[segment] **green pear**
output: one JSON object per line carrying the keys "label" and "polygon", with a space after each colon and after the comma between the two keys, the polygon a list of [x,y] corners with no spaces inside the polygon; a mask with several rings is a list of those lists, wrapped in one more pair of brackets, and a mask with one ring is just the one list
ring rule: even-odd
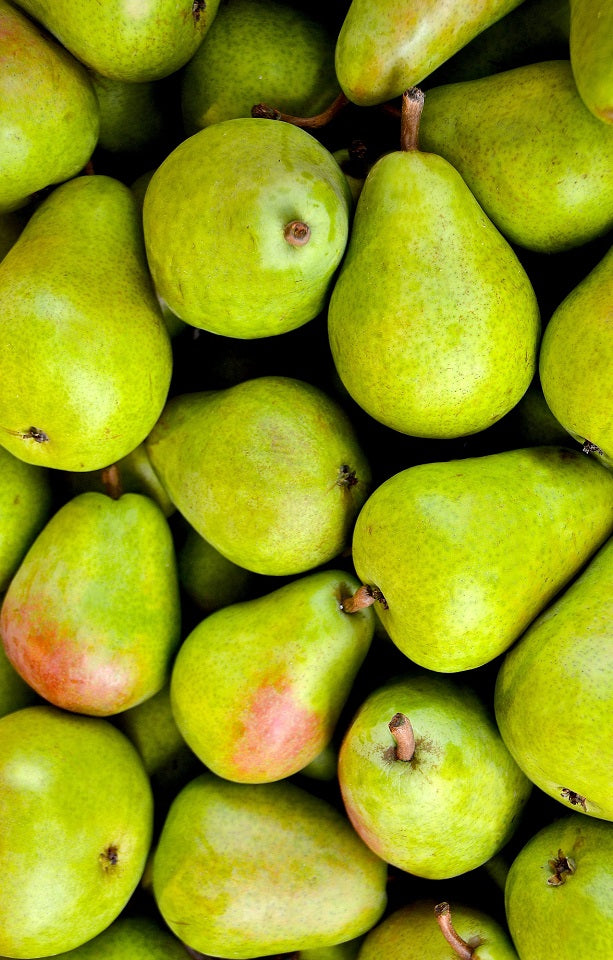
{"label": "green pear", "polygon": [[613,125],[613,6],[609,3],[601,3],[594,0],[570,0],[570,60],[574,77],[580,96],[587,107],[597,118],[606,123]]}
{"label": "green pear", "polygon": [[522,247],[544,253],[553,253],[582,245],[613,227],[613,128],[594,117],[580,98],[568,60],[556,60],[527,65],[475,80],[440,86],[428,92],[420,128],[422,148],[440,154],[456,167],[490,219],[509,240]]}
{"label": "green pear", "polygon": [[0,855],[3,867],[0,877],[0,953],[12,958],[40,958],[74,949],[103,931],[120,914],[139,882],[151,842],[153,801],[149,782],[137,752],[124,735],[105,720],[68,714],[49,706],[30,706],[0,719]]}
{"label": "green pear", "polygon": [[331,297],[328,314],[330,346],[338,374],[350,395],[371,417],[400,432],[421,437],[452,438],[481,431],[502,417],[520,400],[535,372],[540,329],[539,310],[533,287],[511,246],[486,217],[458,172],[444,159],[417,149],[418,123],[424,96],[415,88],[403,94],[402,150],[383,155],[369,172],[358,201],[347,252]]}
{"label": "green pear", "polygon": [[337,75],[341,86],[348,99],[361,106],[370,106],[384,102],[401,94],[403,90],[420,82],[482,31],[516,7],[522,0],[488,0],[475,4],[467,4],[457,0],[449,0],[443,4],[426,0],[352,0],[338,36],[335,59]]}
{"label": "green pear", "polygon": [[613,540],[609,539],[578,578],[528,629],[515,647],[506,654],[496,684],[496,719],[505,743],[524,772],[539,788],[562,803],[595,817],[613,820],[613,801],[610,782],[613,765],[613,745],[610,728],[613,705]]}
{"label": "green pear", "polygon": [[568,433],[554,416],[545,399],[539,378],[537,374],[524,395],[516,406],[509,414],[506,421],[519,438],[519,446],[529,446],[552,445],[565,446],[570,445],[570,438]]}
{"label": "green pear", "polygon": [[170,382],[172,359],[170,342],[147,270],[138,208],[129,188],[109,176],[82,176],[60,186],[40,205],[0,265],[0,361],[3,373],[0,389],[0,444],[24,461],[70,471],[85,471],[105,467],[132,451],[149,433],[164,406]]}
{"label": "green pear", "polygon": [[571,435],[608,466],[613,468],[613,392],[611,384],[611,373],[613,369],[613,326],[611,322],[613,307],[613,246],[602,259],[562,302],[555,311],[545,330],[540,350],[539,369],[544,396],[554,416]]}
{"label": "green pear", "polygon": [[185,68],[182,78],[182,109],[185,128],[189,134],[211,124],[237,117],[250,117],[252,107],[263,102],[287,114],[306,118],[321,113],[339,93],[334,64],[334,36],[323,24],[287,3],[271,0],[228,0],[221,5],[206,37]]}
{"label": "green pear", "polygon": [[472,669],[486,663],[507,649],[609,536],[613,529],[613,475],[580,452],[555,447],[532,447],[465,459],[422,464],[403,470],[381,484],[367,500],[355,524],[352,556],[358,576],[380,601],[376,608],[391,639],[411,660],[433,671],[450,672]]}
{"label": "green pear", "polygon": [[229,560],[253,572],[272,575],[295,575],[332,560],[347,546],[355,517],[370,488],[370,470],[350,422],[340,407],[318,388],[293,378],[269,376],[252,379],[223,390],[173,396],[146,442],[153,466],[174,503],[191,526]]}
{"label": "green pear", "polygon": [[189,783],[175,799],[163,827],[153,861],[153,889],[157,904],[169,928],[198,952],[242,960],[272,954],[334,945],[361,936],[379,919],[385,907],[386,865],[364,845],[340,811],[287,781],[268,784],[235,784],[206,773]]}
{"label": "green pear", "polygon": [[79,495],[57,511],[33,543],[12,580],[0,610],[0,633],[7,655],[21,676],[44,698],[63,709],[100,716],[115,714],[157,693],[169,679],[172,658],[180,640],[180,606],[174,547],[165,517],[154,502],[140,494],[126,494],[118,500],[93,492]]}
{"label": "green pear", "polygon": [[26,203],[34,193],[76,175],[86,165],[97,143],[99,128],[99,108],[93,88],[86,71],[71,55],[8,2],[0,0],[0,112],[3,120],[0,126],[0,213],[13,210]]}
{"label": "green pear", "polygon": [[505,888],[505,902],[508,925],[520,960],[575,960],[582,955],[605,960],[612,955],[613,931],[612,888],[613,828],[611,824],[571,814],[546,826],[531,838],[512,863]]}
{"label": "green pear", "polygon": [[155,80],[173,73],[185,64],[196,51],[214,18],[220,0],[141,0],[137,3],[127,3],[123,0],[61,0],[18,0],[20,7],[46,27],[76,57],[99,74],[124,81],[139,82]]}
{"label": "green pear", "polygon": [[18,674],[5,654],[3,647],[0,643],[0,718],[8,714],[39,701],[36,693]]}
{"label": "green pear", "polygon": [[22,231],[28,218],[24,214],[24,209],[4,213],[0,213],[0,262],[16,241]]}
{"label": "green pear", "polygon": [[356,592],[360,582],[339,570],[325,570],[297,579],[259,598],[233,604],[211,614],[195,627],[181,646],[172,671],[171,700],[174,717],[186,742],[214,774],[242,783],[273,782],[298,772],[318,755],[331,740],[339,716],[372,640],[374,614],[368,607],[350,614],[343,611],[342,602]]}
{"label": "green pear", "polygon": [[484,703],[470,690],[451,678],[429,674],[397,678],[369,695],[358,710],[345,735],[339,752],[338,777],[344,804],[352,824],[367,845],[381,858],[404,871],[429,879],[451,878],[476,868],[498,852],[510,838],[532,786],[507,749]]}
{"label": "green pear", "polygon": [[175,509],[150,462],[144,442],[114,464],[102,470],[73,473],[67,473],[66,478],[74,495],[90,491],[106,493],[117,498],[123,493],[138,493],[146,495],[156,502],[167,518],[174,513]]}
{"label": "green pear", "polygon": [[347,181],[330,152],[308,132],[289,123],[249,117],[231,119],[208,126],[180,144],[155,171],[145,195],[143,219],[148,261],[157,291],[177,317],[196,327],[226,336],[248,339],[279,334],[299,327],[316,316],[323,308],[331,280],[346,247],[351,197]]}
{"label": "green pear", "polygon": [[44,469],[25,463],[0,447],[0,594],[4,593],[30,545],[49,517],[52,507],[52,494],[48,474]]}
{"label": "green pear", "polygon": [[100,129],[98,146],[111,152],[134,152],[150,149],[159,142],[164,131],[165,120],[158,97],[158,88],[153,81],[137,83],[133,83],[103,76],[92,71],[90,75],[100,108]]}
{"label": "green pear", "polygon": [[244,569],[225,557],[194,530],[190,527],[178,554],[178,569],[180,584],[188,596],[204,611],[208,613],[244,599],[256,578],[250,571]]}
{"label": "green pear", "polygon": [[[435,909],[439,906],[435,901],[419,900],[396,910],[370,931],[365,938],[358,956],[358,960],[448,960],[457,956],[463,958],[471,957],[475,960],[518,960],[507,933],[492,917],[480,910],[454,903],[450,913],[441,912],[448,922],[450,914],[451,921],[448,925],[458,938],[458,950],[450,949],[451,944],[441,932],[436,919]],[[465,953],[461,952],[463,941]]]}

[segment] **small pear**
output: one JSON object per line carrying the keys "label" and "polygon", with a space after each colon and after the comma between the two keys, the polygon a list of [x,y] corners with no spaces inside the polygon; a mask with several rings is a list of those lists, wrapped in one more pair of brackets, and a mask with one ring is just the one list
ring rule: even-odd
{"label": "small pear", "polygon": [[52,493],[48,472],[41,468],[23,462],[0,447],[0,594],[4,593],[30,545],[49,517],[52,507]]}
{"label": "small pear", "polygon": [[204,612],[209,613],[222,607],[245,599],[256,578],[254,574],[229,560],[197,533],[190,527],[178,554],[178,568],[180,583],[184,591]]}
{"label": "small pear", "polygon": [[613,5],[592,0],[570,0],[570,61],[577,88],[585,105],[597,118],[606,123],[613,124]]}
{"label": "small pear", "polygon": [[165,119],[161,107],[159,89],[153,81],[134,83],[105,77],[92,71],[90,75],[100,108],[100,129],[98,146],[112,153],[130,153],[151,149],[160,141],[164,131]]}

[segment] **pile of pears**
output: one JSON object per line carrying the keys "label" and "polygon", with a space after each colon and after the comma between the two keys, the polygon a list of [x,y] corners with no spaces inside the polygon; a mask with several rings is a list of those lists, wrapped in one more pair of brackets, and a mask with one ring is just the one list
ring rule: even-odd
{"label": "pile of pears", "polygon": [[565,960],[613,958],[613,245],[613,5],[590,0],[349,0],[337,5],[291,0],[0,0],[0,960],[257,960]]}

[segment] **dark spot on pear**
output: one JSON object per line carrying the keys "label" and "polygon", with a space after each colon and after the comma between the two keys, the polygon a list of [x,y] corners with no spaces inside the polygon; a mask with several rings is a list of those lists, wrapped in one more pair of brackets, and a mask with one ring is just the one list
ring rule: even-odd
{"label": "dark spot on pear", "polygon": [[32,439],[38,443],[44,443],[49,441],[49,437],[45,432],[38,428],[31,425],[27,430],[22,433],[22,439]]}
{"label": "dark spot on pear", "polygon": [[547,863],[552,871],[552,875],[547,880],[548,885],[553,886],[559,886],[565,883],[568,877],[574,873],[576,868],[574,860],[566,856],[559,848],[557,856]]}
{"label": "dark spot on pear", "polygon": [[110,870],[117,865],[119,859],[118,854],[118,847],[113,844],[105,848],[100,855],[99,858],[102,868],[106,872]]}
{"label": "dark spot on pear", "polygon": [[587,455],[595,453],[603,457],[603,451],[598,445],[586,438],[583,444],[582,448],[582,452]]}
{"label": "dark spot on pear", "polygon": [[206,4],[205,0],[194,0],[192,8],[192,13],[195,23],[199,22],[201,15],[206,8]]}
{"label": "dark spot on pear", "polygon": [[566,787],[561,790],[561,798],[566,799],[572,805],[577,806],[581,806],[584,811],[587,812],[586,797],[575,792]]}
{"label": "dark spot on pear", "polygon": [[349,489],[355,486],[359,483],[355,470],[352,470],[350,466],[344,463],[340,468],[336,483],[339,486]]}

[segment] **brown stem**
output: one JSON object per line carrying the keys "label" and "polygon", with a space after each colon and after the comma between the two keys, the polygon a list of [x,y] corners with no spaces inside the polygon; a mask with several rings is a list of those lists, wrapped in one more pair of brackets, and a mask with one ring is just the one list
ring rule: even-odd
{"label": "brown stem", "polygon": [[90,158],[83,170],[83,174],[88,176],[95,175],[95,171],[93,162],[91,158]]}
{"label": "brown stem", "polygon": [[405,91],[402,96],[401,130],[400,143],[402,151],[418,150],[418,146],[419,126],[425,98],[423,92],[417,87],[412,87]]}
{"label": "brown stem", "polygon": [[275,108],[263,103],[256,104],[251,109],[251,116],[255,118],[273,119],[287,122],[299,127],[312,129],[322,127],[328,124],[348,103],[346,96],[341,92],[325,111],[310,117],[299,117],[287,114]]}
{"label": "brown stem", "polygon": [[453,926],[450,913],[450,906],[448,902],[443,902],[436,905],[434,911],[440,930],[447,941],[458,957],[462,960],[470,960],[473,956],[475,948],[470,946],[457,932]]}
{"label": "brown stem", "polygon": [[122,495],[122,490],[120,474],[117,464],[113,464],[102,470],[102,483],[105,489],[106,494],[117,501]]}
{"label": "brown stem", "polygon": [[287,243],[295,247],[300,247],[306,245],[310,239],[311,233],[309,225],[302,221],[298,220],[294,220],[285,225],[284,231],[284,237]]}
{"label": "brown stem", "polygon": [[376,600],[371,588],[367,585],[362,585],[356,591],[353,596],[342,601],[341,608],[345,613],[353,613],[372,605]]}
{"label": "brown stem", "polygon": [[388,725],[389,730],[396,743],[396,759],[404,762],[408,762],[412,760],[415,752],[415,740],[414,733],[411,722],[407,716],[401,713],[396,713],[392,718]]}

